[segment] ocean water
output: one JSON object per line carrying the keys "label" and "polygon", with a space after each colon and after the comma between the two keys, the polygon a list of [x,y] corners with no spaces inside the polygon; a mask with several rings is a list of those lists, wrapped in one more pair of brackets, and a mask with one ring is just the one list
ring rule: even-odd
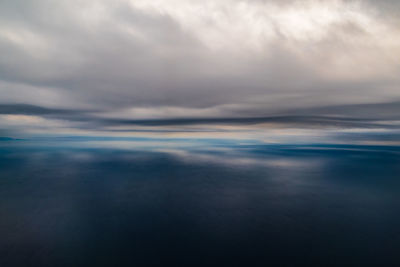
{"label": "ocean water", "polygon": [[0,145],[0,266],[368,266],[400,266],[400,150],[399,146],[319,144],[267,144],[226,140],[213,140],[199,141],[179,139],[171,141],[138,139],[121,141],[96,139],[92,141],[3,141]]}

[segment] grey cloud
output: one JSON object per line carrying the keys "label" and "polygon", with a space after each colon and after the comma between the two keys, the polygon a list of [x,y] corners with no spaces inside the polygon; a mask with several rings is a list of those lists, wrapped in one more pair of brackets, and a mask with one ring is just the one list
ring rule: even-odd
{"label": "grey cloud", "polygon": [[[297,127],[329,127],[350,128],[354,128],[358,127],[363,128],[383,128],[388,127],[381,124],[375,123],[372,121],[366,121],[355,118],[336,118],[321,116],[300,116],[277,116],[253,118],[250,117],[246,118],[206,118],[198,119],[200,118],[177,119],[151,120],[118,120],[112,119],[104,120],[100,120],[100,123],[107,125],[122,125],[145,126],[162,126],[197,125],[245,125],[268,124],[279,124],[283,126],[296,128]],[[393,128],[390,125],[389,128]]]}
{"label": "grey cloud", "polygon": [[[386,47],[358,47],[360,40],[372,38],[364,25],[349,20],[334,24],[327,28],[328,36],[309,40],[306,31],[302,36],[305,40],[292,39],[276,25],[277,36],[266,42],[262,32],[255,36],[261,40],[254,49],[240,42],[247,37],[246,31],[225,49],[217,49],[208,46],[201,37],[213,37],[211,43],[229,38],[229,27],[202,35],[201,31],[218,28],[212,17],[198,19],[209,20],[209,28],[198,28],[186,24],[173,14],[147,11],[130,5],[128,1],[49,1],[45,0],[27,1],[14,0],[0,2],[0,80],[15,85],[13,102],[1,100],[6,99],[5,90],[0,89],[0,114],[26,114],[88,122],[88,126],[103,125],[183,125],[207,123],[216,124],[224,123],[233,124],[276,122],[322,125],[363,126],[376,126],[371,122],[358,121],[367,118],[396,118],[397,103],[394,108],[377,106],[356,106],[360,103],[373,103],[400,99],[399,79],[392,75],[392,65],[397,65],[382,56],[389,52]],[[200,108],[217,107],[222,105],[237,105],[236,109],[227,111],[221,118],[190,119],[175,119],[165,120],[108,119],[92,115],[88,110],[108,112],[131,107],[145,107],[157,109],[161,106]],[[50,97],[44,93],[40,93],[42,107],[32,106],[39,102],[25,93],[27,89],[18,89],[19,84],[30,85],[33,92],[36,87],[48,87],[65,101],[63,108],[56,108]],[[398,8],[397,1],[362,1],[366,5],[382,14],[392,14],[389,7]],[[279,8],[289,8],[299,1],[268,1],[268,3],[278,3]],[[332,115],[356,118],[352,121],[328,118]],[[287,113],[290,108],[295,109],[299,118]],[[378,117],[377,112],[387,109],[389,113]],[[379,23],[390,23],[381,15]],[[248,1],[250,5],[267,1]],[[372,61],[376,66],[365,66]],[[396,43],[392,49],[397,49],[400,45]]]}
{"label": "grey cloud", "polygon": [[[340,128],[375,128],[398,129],[400,125],[391,125],[385,121],[400,120],[400,102],[394,102],[392,103],[385,103],[354,105],[347,105],[324,107],[308,109],[288,110],[278,115],[273,115],[258,117],[244,117],[237,113],[232,113],[230,117],[209,118],[211,117],[196,118],[192,117],[182,118],[150,119],[128,119],[108,118],[102,117],[93,110],[77,110],[53,109],[30,105],[15,104],[11,105],[0,105],[0,114],[27,115],[37,116],[50,119],[57,119],[62,120],[69,124],[81,129],[129,132],[173,132],[177,130],[160,129],[156,127],[203,125],[203,129],[192,130],[187,128],[180,129],[176,131],[186,132],[207,131],[207,125],[236,125],[240,126],[266,124],[292,128],[300,127],[313,128],[329,127]],[[151,127],[145,130],[131,128],[125,129],[112,127],[141,126]],[[80,123],[77,125],[73,123]]]}
{"label": "grey cloud", "polygon": [[390,102],[386,103],[374,103],[364,104],[344,105],[328,106],[312,108],[292,111],[294,113],[306,115],[307,114],[317,114],[324,115],[337,116],[356,117],[361,119],[380,120],[400,120],[400,102]]}
{"label": "grey cloud", "polygon": [[63,109],[47,108],[33,105],[25,104],[0,104],[0,114],[9,114],[30,115],[37,115],[41,116],[46,115],[63,115],[82,114],[84,111],[74,109],[74,110]]}

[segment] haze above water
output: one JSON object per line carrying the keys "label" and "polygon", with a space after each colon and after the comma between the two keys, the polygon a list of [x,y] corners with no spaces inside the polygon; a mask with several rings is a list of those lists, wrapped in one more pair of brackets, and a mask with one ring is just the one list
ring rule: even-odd
{"label": "haze above water", "polygon": [[[87,137],[53,137],[12,140],[3,139],[0,143],[0,266],[146,266],[163,265],[186,266],[233,266],[238,263],[244,266],[268,265],[291,266],[295,265],[342,266],[349,264],[361,266],[370,264],[386,266],[399,264],[400,226],[400,148],[395,145],[348,144],[335,141],[280,143],[270,143],[254,139],[168,138],[141,138],[137,137],[111,138]],[[359,140],[371,139],[371,134],[357,134]]]}

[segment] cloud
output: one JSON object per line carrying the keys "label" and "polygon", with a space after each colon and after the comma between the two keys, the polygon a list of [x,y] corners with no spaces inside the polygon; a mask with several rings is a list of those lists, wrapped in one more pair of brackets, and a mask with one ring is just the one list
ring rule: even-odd
{"label": "cloud", "polygon": [[[30,114],[72,121],[87,121],[108,124],[127,124],[142,120],[147,121],[171,119],[173,123],[183,123],[174,120],[185,117],[200,124],[201,118],[218,119],[282,116],[289,110],[307,110],[307,116],[320,115],[320,107],[343,106],[393,102],[400,99],[399,81],[400,61],[395,55],[400,53],[400,29],[395,11],[399,6],[396,1],[348,1],[340,0],[318,1],[271,1],[251,0],[243,1],[221,0],[192,1],[174,0],[168,1],[90,0],[86,1],[6,0],[0,2],[0,100],[4,113]],[[336,112],[347,116],[351,111]]]}
{"label": "cloud", "polygon": [[35,115],[40,115],[38,116],[47,115],[58,115],[79,114],[83,112],[78,110],[58,109],[54,109],[37,106],[25,104],[0,104],[0,114],[14,114]]}
{"label": "cloud", "polygon": [[400,102],[386,103],[328,106],[298,109],[289,109],[274,115],[264,116],[248,116],[232,109],[230,115],[213,117],[189,116],[178,116],[148,119],[141,117],[133,119],[114,117],[106,117],[94,110],[60,109],[45,108],[39,106],[20,104],[0,104],[0,123],[12,130],[23,131],[25,127],[37,133],[43,133],[50,134],[64,131],[86,133],[100,132],[107,133],[142,133],[146,132],[153,133],[167,133],[180,132],[185,133],[218,132],[225,133],[229,132],[256,131],[275,128],[296,129],[356,129],[354,128],[396,130],[400,128],[400,124],[395,122],[400,121]]}

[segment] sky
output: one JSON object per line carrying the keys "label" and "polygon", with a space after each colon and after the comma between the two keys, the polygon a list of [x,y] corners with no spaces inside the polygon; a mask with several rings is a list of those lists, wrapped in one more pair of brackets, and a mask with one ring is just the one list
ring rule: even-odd
{"label": "sky", "polygon": [[399,129],[400,122],[400,2],[396,0],[306,0],[302,1],[288,0],[206,0],[202,1],[192,0],[57,0],[1,0],[0,5],[0,136],[14,136],[26,134],[69,134],[98,133],[110,135],[143,132],[184,132],[203,131],[228,135],[231,128],[248,127],[290,128],[331,127],[351,130],[361,128],[373,129],[377,131]]}

